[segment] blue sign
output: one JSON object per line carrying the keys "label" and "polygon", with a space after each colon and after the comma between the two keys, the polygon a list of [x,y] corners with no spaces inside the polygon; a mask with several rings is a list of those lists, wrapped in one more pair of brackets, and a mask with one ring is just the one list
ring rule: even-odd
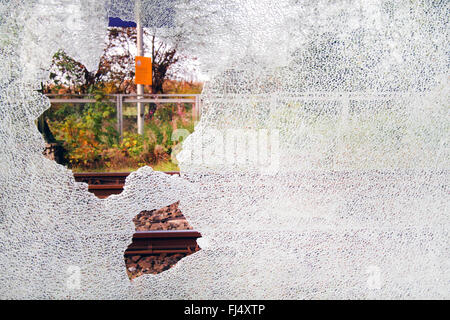
{"label": "blue sign", "polygon": [[115,17],[109,17],[109,21],[108,26],[111,27],[135,27],[137,26],[135,22],[131,21],[124,21],[119,18]]}
{"label": "blue sign", "polygon": [[[142,10],[143,10],[142,25],[147,28],[162,28],[166,27],[170,28],[174,27],[175,15],[175,0],[165,0],[161,1],[149,0],[141,0]],[[125,21],[117,17],[120,16],[134,20],[135,0],[109,0],[106,7],[109,18],[109,27],[136,27],[136,23],[133,21]]]}

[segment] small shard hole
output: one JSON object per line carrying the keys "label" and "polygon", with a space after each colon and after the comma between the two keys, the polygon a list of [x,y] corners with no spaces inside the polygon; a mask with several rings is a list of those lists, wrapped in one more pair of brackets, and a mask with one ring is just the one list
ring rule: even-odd
{"label": "small shard hole", "polygon": [[140,212],[133,220],[136,232],[133,236],[132,242],[126,250],[124,256],[127,275],[132,280],[144,274],[157,274],[169,269],[183,258],[200,250],[196,240],[201,236],[198,232],[193,230],[179,208],[179,201],[168,206],[158,209]]}

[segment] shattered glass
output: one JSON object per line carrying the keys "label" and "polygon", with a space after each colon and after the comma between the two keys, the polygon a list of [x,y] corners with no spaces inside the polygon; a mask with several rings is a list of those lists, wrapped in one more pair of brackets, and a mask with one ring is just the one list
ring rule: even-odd
{"label": "shattered glass", "polygon": [[[0,297],[4,299],[191,299],[264,299],[449,298],[449,149],[448,2],[422,1],[268,1],[197,1],[142,1],[139,9],[145,25],[158,29],[165,38],[178,37],[185,52],[199,57],[203,71],[210,77],[202,93],[203,106],[200,122],[184,143],[178,158],[182,176],[169,176],[145,166],[128,176],[123,193],[100,200],[87,191],[87,184],[75,182],[72,171],[43,157],[44,141],[34,122],[51,105],[48,99],[36,91],[44,79],[53,54],[60,48],[92,70],[97,67],[110,16],[133,21],[135,5],[128,1],[68,0],[1,0],[0,7],[1,74],[0,85],[0,267]],[[162,208],[177,201],[190,226],[202,234],[199,245],[203,249],[180,260],[174,267],[156,275],[145,275],[129,281],[123,256],[134,232],[133,218],[140,212]]]}

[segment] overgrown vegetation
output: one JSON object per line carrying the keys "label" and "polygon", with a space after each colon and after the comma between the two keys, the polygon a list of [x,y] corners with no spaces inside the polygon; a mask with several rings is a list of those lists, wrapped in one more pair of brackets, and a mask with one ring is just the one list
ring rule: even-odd
{"label": "overgrown vegetation", "polygon": [[[65,148],[66,164],[75,171],[131,171],[148,164],[156,169],[167,171],[179,170],[177,166],[171,162],[171,154],[178,141],[172,141],[172,133],[178,129],[185,129],[192,133],[194,126],[192,115],[192,106],[188,104],[157,104],[152,107],[156,110],[145,118],[145,130],[144,135],[137,134],[135,128],[136,115],[130,115],[127,120],[132,124],[124,133],[122,141],[116,128],[116,113],[115,106],[107,101],[104,92],[98,89],[92,91],[92,95],[96,99],[96,103],[80,104],[54,104],[45,114],[48,125],[55,138]],[[200,85],[176,83],[171,80],[167,87],[177,87],[179,92],[180,88],[184,86],[184,91],[202,90]]]}
{"label": "overgrown vegetation", "polygon": [[[133,80],[134,76],[134,57],[130,49],[136,42],[136,28],[109,28],[108,38],[97,70],[90,71],[81,63],[73,59],[62,50],[56,51],[49,69],[49,80],[42,84],[41,92],[49,94],[63,94],[70,98],[75,94],[89,94],[89,98],[94,98],[96,102],[84,104],[55,104],[38,119],[39,129],[48,143],[57,142],[64,151],[64,158],[62,162],[75,171],[131,171],[148,164],[156,170],[172,171],[179,169],[171,160],[171,154],[178,141],[172,141],[172,133],[179,128],[193,132],[192,106],[188,104],[146,104],[145,129],[144,135],[138,135],[136,127],[136,104],[124,106],[124,134],[121,140],[117,128],[116,112],[115,105],[106,99],[108,94],[122,93],[120,94],[136,93],[136,85]],[[145,86],[144,93],[159,93],[196,94],[202,91],[202,83],[172,80],[176,73],[174,66],[187,59],[177,51],[177,43],[169,45],[157,37],[154,31],[144,30],[151,43],[144,43],[147,52],[151,52],[153,75],[153,86]]]}

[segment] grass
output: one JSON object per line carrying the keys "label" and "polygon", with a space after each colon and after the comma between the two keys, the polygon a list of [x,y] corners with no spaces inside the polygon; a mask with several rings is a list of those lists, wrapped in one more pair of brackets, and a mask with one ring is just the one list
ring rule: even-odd
{"label": "grass", "polygon": [[[84,168],[80,168],[74,167],[76,168],[72,168],[72,171],[77,173],[84,172],[130,172],[138,170],[141,167],[133,167],[113,168],[115,169],[108,168],[90,169],[88,170]],[[157,164],[148,166],[152,167],[154,171],[179,171],[179,167],[175,164],[169,161],[167,162],[161,162]]]}
{"label": "grass", "polygon": [[161,162],[153,166],[153,170],[158,171],[179,171],[179,167],[175,164],[173,162],[167,161],[169,162]]}

